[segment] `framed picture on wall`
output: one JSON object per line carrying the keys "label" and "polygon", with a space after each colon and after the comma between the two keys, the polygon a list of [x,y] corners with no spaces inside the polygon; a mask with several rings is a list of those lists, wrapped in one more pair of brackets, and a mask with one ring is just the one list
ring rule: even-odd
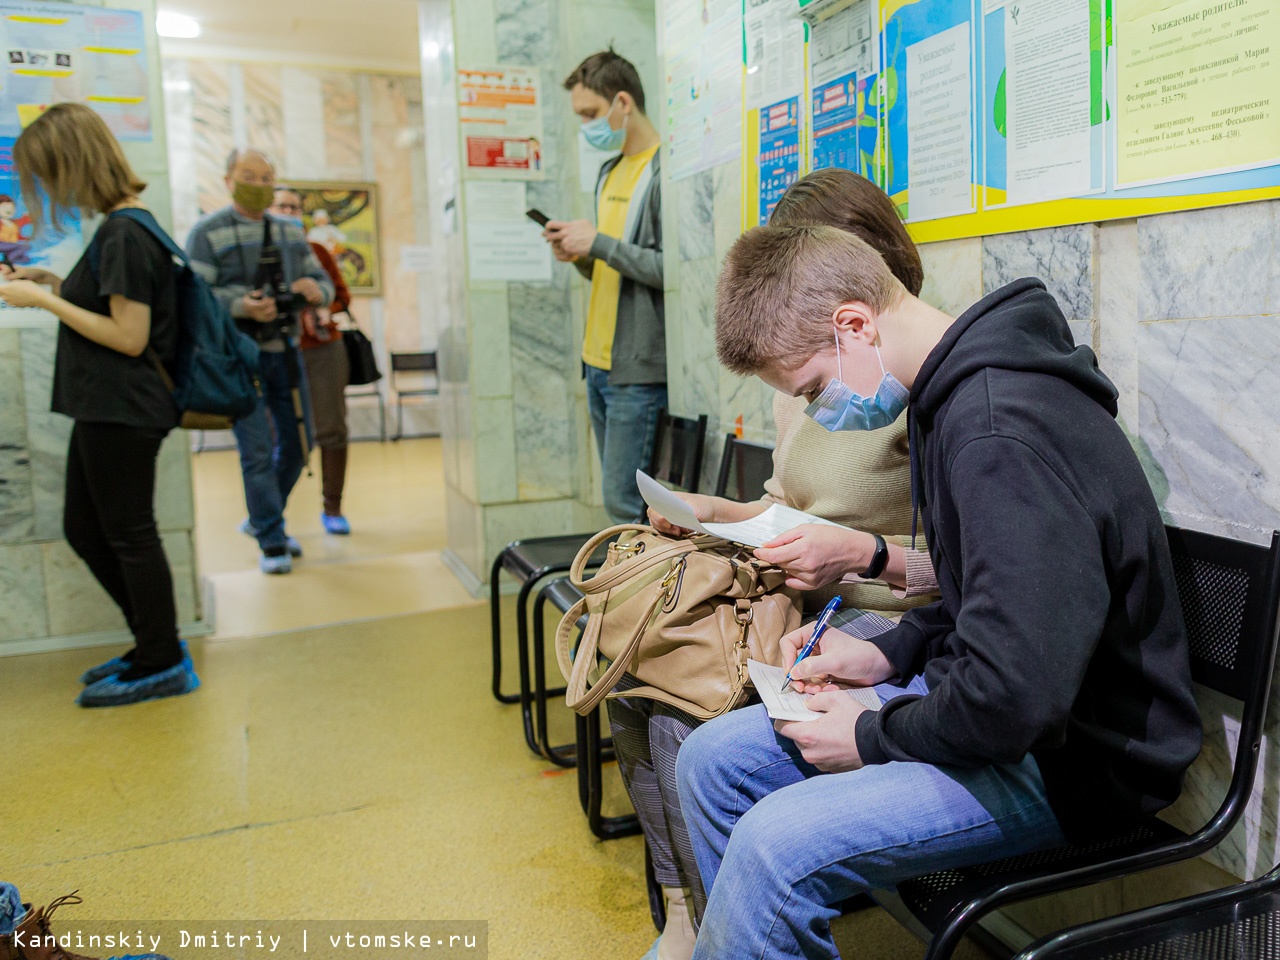
{"label": "framed picture on wall", "polygon": [[377,187],[371,183],[289,181],[288,186],[300,195],[303,209],[303,223],[309,240],[325,246],[334,257],[350,290],[355,294],[376,295],[381,294],[381,267],[378,242]]}

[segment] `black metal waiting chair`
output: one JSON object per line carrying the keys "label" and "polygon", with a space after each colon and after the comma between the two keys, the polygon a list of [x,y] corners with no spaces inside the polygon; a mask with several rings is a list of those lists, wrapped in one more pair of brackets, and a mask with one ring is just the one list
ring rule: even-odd
{"label": "black metal waiting chair", "polygon": [[[520,702],[525,739],[531,750],[556,762],[560,753],[546,744],[545,723],[541,723],[542,734],[535,726],[529,655],[528,598],[533,589],[548,576],[567,571],[581,546],[593,533],[536,538],[512,542],[495,559],[491,572],[491,620],[493,667],[492,691],[501,702]],[[674,486],[695,483],[700,471],[707,419],[706,414],[694,419],[672,415],[663,410],[659,413],[649,474]],[[519,692],[511,697],[500,692],[501,660],[500,577],[504,569],[521,583],[517,601],[517,643]],[[603,560],[608,547],[602,547],[592,559],[590,566],[597,567]]]}
{"label": "black metal waiting chair", "polygon": [[[430,397],[439,396],[438,364],[436,351],[428,352],[390,353],[390,373],[389,386],[394,398],[396,410],[396,432],[391,440],[400,440],[403,436],[403,406],[402,399],[406,397]],[[401,374],[431,375],[430,379],[417,386],[407,389],[400,386],[399,378]]]}
{"label": "black metal waiting chair", "polygon": [[1280,866],[1252,881],[1086,924],[1042,939],[1019,954],[1017,960],[1280,960]]}
{"label": "black metal waiting chair", "polygon": [[[634,814],[609,817],[602,814],[604,746],[601,730],[601,712],[599,707],[587,716],[576,718],[576,756],[558,761],[567,766],[577,764],[580,799],[591,830],[599,839],[610,839],[639,832],[639,825]],[[731,434],[726,437],[715,495],[743,502],[761,499],[765,492],[764,483],[772,474],[772,448],[742,440]],[[550,583],[539,597],[540,604],[545,598],[563,612],[571,608],[582,595],[565,580]],[[547,699],[553,692],[545,690],[545,672],[539,668],[535,676],[535,695],[544,719]],[[540,664],[544,659],[543,620],[535,610],[534,652]],[[585,624],[585,615],[578,623],[579,635]],[[543,720],[541,730],[547,728]]]}
{"label": "black metal waiting chair", "polygon": [[[1256,771],[1280,625],[1280,531],[1273,534],[1270,548],[1167,526],[1178,592],[1190,641],[1192,677],[1199,684],[1242,702],[1240,729],[1231,782],[1221,806],[1207,823],[1189,835],[1153,816],[1122,835],[1076,846],[1066,846],[916,878],[898,885],[896,894],[877,892],[875,898],[911,930],[921,925],[932,935],[925,960],[948,959],[966,932],[986,914],[1008,905],[1194,858],[1217,846],[1237,823],[1249,800]],[[1134,953],[1134,958],[1198,957],[1203,954]]]}

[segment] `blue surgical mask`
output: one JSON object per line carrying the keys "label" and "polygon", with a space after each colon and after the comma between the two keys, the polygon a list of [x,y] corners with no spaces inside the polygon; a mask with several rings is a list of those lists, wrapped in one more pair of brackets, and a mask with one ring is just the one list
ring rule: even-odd
{"label": "blue surgical mask", "polygon": [[627,119],[624,115],[624,122],[622,127],[618,129],[612,128],[609,122],[609,118],[617,102],[616,96],[607,113],[602,117],[584,123],[579,127],[580,133],[589,144],[599,150],[610,151],[620,150],[625,142]]}
{"label": "blue surgical mask", "polygon": [[838,377],[830,381],[818,397],[806,407],[804,413],[828,431],[851,430],[875,430],[892,424],[908,406],[909,392],[896,378],[885,370],[878,346],[876,350],[882,371],[882,378],[874,396],[864,397],[856,393],[842,381],[839,337],[836,333],[836,343]]}

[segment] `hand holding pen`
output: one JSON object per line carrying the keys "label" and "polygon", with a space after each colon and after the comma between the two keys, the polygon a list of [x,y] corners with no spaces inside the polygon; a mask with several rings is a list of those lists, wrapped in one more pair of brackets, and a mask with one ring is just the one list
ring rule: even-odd
{"label": "hand holding pen", "polygon": [[841,597],[837,594],[826,605],[815,623],[811,636],[799,652],[795,661],[787,674],[782,688],[784,692],[792,681],[792,671],[795,666],[811,654],[821,637],[828,627],[832,617],[841,605]]}

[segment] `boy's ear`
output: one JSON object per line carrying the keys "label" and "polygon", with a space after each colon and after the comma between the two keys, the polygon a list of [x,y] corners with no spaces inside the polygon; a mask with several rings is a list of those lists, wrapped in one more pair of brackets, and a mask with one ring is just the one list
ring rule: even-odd
{"label": "boy's ear", "polygon": [[841,332],[868,343],[876,343],[878,339],[878,330],[875,313],[868,304],[858,301],[839,304],[833,315],[833,320],[837,329]]}

